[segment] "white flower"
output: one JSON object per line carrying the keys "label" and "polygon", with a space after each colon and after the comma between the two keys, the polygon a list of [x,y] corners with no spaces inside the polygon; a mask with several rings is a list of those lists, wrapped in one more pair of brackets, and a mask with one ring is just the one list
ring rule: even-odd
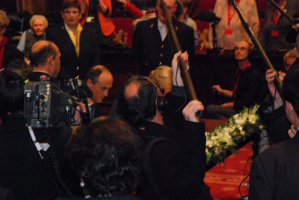
{"label": "white flower", "polygon": [[[236,141],[243,139],[253,133],[250,132],[245,132],[245,130],[254,130],[258,129],[262,130],[263,126],[259,124],[259,117],[256,112],[260,106],[256,105],[250,109],[246,108],[238,114],[231,117],[227,122],[227,123],[219,127],[219,126],[213,131],[206,133],[207,140],[206,143],[206,147],[207,161],[213,161],[219,164],[223,161],[226,156],[227,151],[236,152]],[[243,129],[248,125],[252,126],[250,127],[256,126],[252,129]]]}

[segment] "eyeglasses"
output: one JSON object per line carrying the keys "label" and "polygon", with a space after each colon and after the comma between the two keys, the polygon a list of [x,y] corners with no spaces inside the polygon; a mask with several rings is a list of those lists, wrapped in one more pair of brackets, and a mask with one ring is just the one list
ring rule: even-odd
{"label": "eyeglasses", "polygon": [[240,48],[238,47],[233,48],[235,49],[235,51],[241,50],[242,51],[249,50],[247,48],[243,47]]}

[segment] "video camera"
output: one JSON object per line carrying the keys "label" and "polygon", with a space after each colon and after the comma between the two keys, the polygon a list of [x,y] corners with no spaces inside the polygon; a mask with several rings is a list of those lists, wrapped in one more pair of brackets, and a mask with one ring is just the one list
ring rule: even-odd
{"label": "video camera", "polygon": [[57,86],[49,81],[49,79],[43,79],[45,80],[30,82],[26,83],[24,87],[24,116],[26,120],[28,126],[32,126],[34,128],[46,128],[60,126],[60,122],[64,122],[68,125],[74,122],[73,118],[76,105],[73,100],[80,100],[76,97],[61,91]]}

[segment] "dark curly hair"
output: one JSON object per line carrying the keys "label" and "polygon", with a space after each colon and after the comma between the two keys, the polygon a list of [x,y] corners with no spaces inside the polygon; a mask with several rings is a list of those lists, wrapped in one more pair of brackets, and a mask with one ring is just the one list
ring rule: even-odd
{"label": "dark curly hair", "polygon": [[297,115],[299,116],[299,65],[295,65],[289,70],[283,81],[282,87],[282,91],[285,101],[289,101],[292,105]]}
{"label": "dark curly hair", "polygon": [[13,71],[5,69],[6,70],[1,71],[0,74],[0,113],[1,117],[7,116],[7,112],[14,113],[19,113],[23,112],[24,104],[24,81],[23,76]]}
{"label": "dark curly hair", "polygon": [[120,196],[133,193],[141,178],[142,156],[141,139],[134,133],[134,129],[124,122],[117,119],[106,119],[96,121],[87,126],[79,128],[72,136],[69,142],[68,141],[66,152],[73,168],[84,182],[84,189],[91,197]]}
{"label": "dark curly hair", "polygon": [[[119,88],[117,96],[117,114],[121,116],[121,118],[131,125],[135,127],[142,123],[142,122],[147,121],[153,119],[156,113],[156,100],[158,96],[158,92],[154,84],[144,78],[132,78],[126,82]],[[136,84],[138,88],[138,91],[136,95],[132,97],[127,97],[125,93],[127,86],[132,83]]]}

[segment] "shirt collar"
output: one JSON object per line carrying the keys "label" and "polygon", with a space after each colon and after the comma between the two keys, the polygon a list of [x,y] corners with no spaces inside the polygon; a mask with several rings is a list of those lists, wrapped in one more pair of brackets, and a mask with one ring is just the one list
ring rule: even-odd
{"label": "shirt collar", "polygon": [[167,26],[161,22],[159,18],[157,18],[158,20],[158,24],[157,25],[159,29],[164,28]]}
{"label": "shirt collar", "polygon": [[[80,23],[79,23],[76,29],[81,32],[83,28]],[[65,22],[64,25],[67,32],[69,32],[71,30],[66,24]]]}

